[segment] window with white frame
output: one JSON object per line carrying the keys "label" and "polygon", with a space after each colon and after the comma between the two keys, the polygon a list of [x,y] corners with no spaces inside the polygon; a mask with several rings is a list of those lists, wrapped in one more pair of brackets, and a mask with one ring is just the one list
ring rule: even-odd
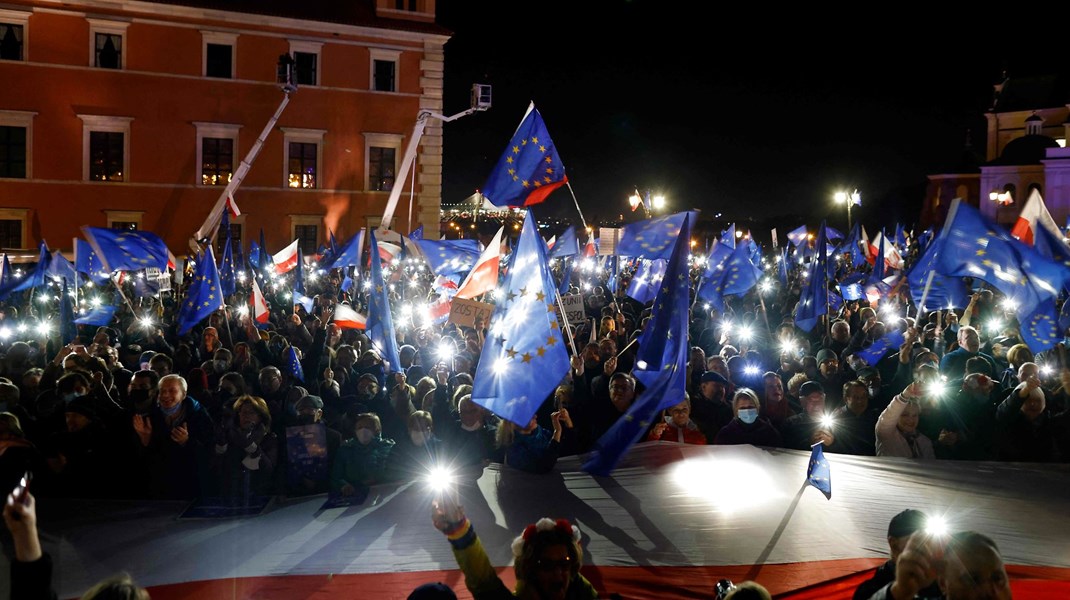
{"label": "window with white frame", "polygon": [[310,255],[315,253],[318,248],[319,241],[320,225],[323,217],[315,215],[290,215],[291,225],[291,239],[298,240],[298,246],[305,255]]}
{"label": "window with white frame", "polygon": [[371,76],[369,89],[375,91],[394,92],[398,91],[398,80],[401,52],[396,50],[390,50],[370,48],[370,70]]}
{"label": "window with white frame", "polygon": [[107,220],[107,227],[114,230],[135,231],[142,229],[142,219],[145,211],[104,210]]}
{"label": "window with white frame", "polygon": [[107,69],[125,69],[127,60],[126,44],[125,43],[126,33],[129,23],[94,19],[88,19],[90,26],[90,66]]}
{"label": "window with white frame", "polygon": [[130,181],[129,172],[130,148],[130,125],[133,118],[93,115],[77,115],[83,121],[83,179],[89,181],[119,182]]}
{"label": "window with white frame", "polygon": [[307,86],[316,86],[320,85],[322,74],[321,52],[323,43],[300,40],[289,40],[290,53],[294,60],[294,70],[298,85]]}
{"label": "window with white frame", "polygon": [[0,60],[27,61],[26,54],[27,45],[26,40],[29,12],[0,9]]}
{"label": "window with white frame", "polygon": [[0,110],[0,178],[27,179],[32,178],[32,159],[33,119],[36,113],[32,112]]}
{"label": "window with white frame", "polygon": [[230,181],[236,168],[237,160],[239,125],[215,123],[195,122],[197,130],[197,163],[199,167],[199,184],[208,186],[215,185],[227,185]]}
{"label": "window with white frame", "polygon": [[27,246],[28,236],[29,209],[7,208],[0,208],[0,248],[20,249]]}
{"label": "window with white frame", "polygon": [[[230,217],[229,228],[231,240],[232,260],[237,262],[237,257],[241,250],[243,241],[243,233],[245,221],[245,214],[235,217]],[[227,230],[221,226],[217,231],[215,242],[215,255],[222,261],[224,246],[227,236]],[[236,268],[244,268],[240,265],[235,264]]]}
{"label": "window with white frame", "polygon": [[304,129],[283,127],[285,155],[284,172],[286,176],[284,182],[285,187],[313,189],[321,187],[323,141],[326,131],[315,129]]}
{"label": "window with white frame", "polygon": [[203,48],[202,53],[202,74],[206,77],[228,79],[235,79],[237,39],[239,34],[219,32],[202,31]]}
{"label": "window with white frame", "polygon": [[370,191],[378,191],[387,192],[393,189],[403,136],[399,134],[371,133],[364,133],[365,141],[365,190]]}

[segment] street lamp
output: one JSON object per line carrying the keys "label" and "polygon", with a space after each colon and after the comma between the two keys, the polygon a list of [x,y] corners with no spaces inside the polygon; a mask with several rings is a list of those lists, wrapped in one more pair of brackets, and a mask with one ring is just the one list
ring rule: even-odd
{"label": "street lamp", "polygon": [[666,200],[664,195],[657,195],[652,197],[652,205],[654,210],[660,210],[664,208]]}
{"label": "street lamp", "polygon": [[836,192],[834,196],[835,201],[840,204],[846,204],[847,208],[847,227],[849,231],[852,227],[851,220],[851,205],[861,205],[861,197],[859,192],[856,188],[853,192],[849,193],[842,191]]}

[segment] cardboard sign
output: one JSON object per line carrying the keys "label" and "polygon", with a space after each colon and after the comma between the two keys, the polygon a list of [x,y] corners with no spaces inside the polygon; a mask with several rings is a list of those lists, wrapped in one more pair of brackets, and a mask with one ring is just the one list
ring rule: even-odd
{"label": "cardboard sign", "polygon": [[325,425],[321,423],[316,423],[311,425],[286,427],[287,463],[286,467],[287,484],[292,490],[300,487],[303,479],[308,479],[318,483],[326,483],[329,472],[329,461],[327,452],[326,431]]}
{"label": "cardboard sign", "polygon": [[616,254],[616,249],[622,234],[621,228],[613,228],[601,227],[599,230],[599,242],[598,255],[603,256],[611,256]]}
{"label": "cardboard sign", "polygon": [[166,271],[162,271],[157,268],[147,268],[145,271],[145,279],[157,282],[157,292],[171,291],[171,275]]}
{"label": "cardboard sign", "polygon": [[569,324],[573,326],[583,322],[586,318],[584,302],[581,294],[561,295],[561,303],[564,308],[566,318]]}
{"label": "cardboard sign", "polygon": [[448,322],[452,323],[465,327],[474,327],[477,317],[481,317],[484,328],[489,325],[491,316],[495,307],[493,304],[479,302],[468,299],[454,298],[452,301]]}

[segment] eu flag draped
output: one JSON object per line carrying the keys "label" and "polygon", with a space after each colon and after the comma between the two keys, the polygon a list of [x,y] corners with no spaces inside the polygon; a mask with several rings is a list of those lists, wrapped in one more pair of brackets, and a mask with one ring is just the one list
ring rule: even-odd
{"label": "eu flag draped", "polygon": [[639,338],[639,349],[633,376],[647,387],[632,405],[596,443],[591,457],[583,466],[583,470],[596,475],[606,476],[610,474],[626,451],[644,434],[661,411],[682,401],[686,396],[688,345],[689,281],[688,274],[688,259],[690,235],[690,219],[685,218],[669,259],[669,265],[656,299],[650,320]]}
{"label": "eu flag draped", "polygon": [[222,259],[219,271],[221,293],[225,296],[229,296],[235,294],[236,290],[236,285],[234,263],[232,249],[232,241],[229,234],[224,243]]}
{"label": "eu flag draped", "polygon": [[812,453],[808,464],[807,475],[807,483],[822,492],[825,497],[830,500],[832,492],[831,485],[831,471],[830,466],[827,460],[824,456],[821,443],[820,442],[812,446]]}
{"label": "eu flag draped", "polygon": [[470,271],[478,259],[480,254],[478,241],[474,239],[462,239],[458,240],[420,240],[416,242],[422,251],[433,272],[437,275],[449,275]]}
{"label": "eu flag draped", "polygon": [[285,361],[286,371],[289,376],[299,381],[304,382],[303,368],[294,348],[291,344],[285,352]]}
{"label": "eu flag draped", "polygon": [[115,230],[104,228],[82,227],[82,232],[106,271],[134,271],[149,268],[167,269],[168,261],[168,249],[162,239],[152,233],[144,231]]}
{"label": "eu flag draped", "polygon": [[198,258],[192,281],[182,304],[178,317],[178,335],[184,335],[193,327],[216,310],[224,306],[220,288],[219,277],[212,249],[210,245]]}
{"label": "eu flag draped", "polygon": [[337,252],[332,259],[329,264],[323,265],[323,269],[329,269],[346,267],[355,265],[359,266],[364,239],[364,230],[361,230],[350,238],[343,246],[339,247]]}
{"label": "eu flag draped", "polygon": [[74,323],[83,325],[104,326],[110,325],[115,313],[119,308],[116,306],[100,306],[93,309],[84,316],[74,319]]}
{"label": "eu flag draped", "polygon": [[500,289],[503,295],[491,319],[489,331],[475,375],[472,394],[473,401],[512,422],[525,427],[543,402],[550,395],[569,369],[568,354],[556,315],[554,300],[555,287],[547,262],[544,243],[537,232],[530,210],[525,219],[509,271]]}
{"label": "eu flag draped", "polygon": [[565,170],[540,114],[532,102],[519,126],[485,184],[482,195],[496,206],[528,206],[543,202],[550,193],[567,182]]}
{"label": "eu flag draped", "polygon": [[384,281],[378,244],[373,231],[370,237],[370,284],[367,323],[367,334],[385,362],[386,373],[401,371],[399,355],[395,332],[390,311],[389,290]]}
{"label": "eu flag draped", "polygon": [[903,343],[905,338],[903,333],[897,329],[891,329],[885,333],[882,337],[866,348],[856,354],[869,365],[874,366],[886,355],[889,350],[898,349]]}
{"label": "eu flag draped", "polygon": [[660,258],[668,259],[673,251],[675,241],[682,228],[684,221],[690,217],[690,222],[694,223],[697,218],[697,211],[688,211],[642,221],[624,226],[617,247],[616,255],[643,258],[652,260]]}
{"label": "eu flag draped", "polygon": [[21,279],[10,279],[7,285],[0,288],[0,301],[15,292],[18,292],[33,288],[41,287],[47,283],[46,276],[48,272],[52,257],[44,240],[39,243],[39,256],[37,264],[31,272]]}
{"label": "eu flag draped", "polygon": [[795,316],[795,324],[804,331],[809,332],[828,311],[829,295],[827,281],[827,247],[824,224],[822,224],[817,240],[817,256],[809,267],[807,280],[802,290]]}

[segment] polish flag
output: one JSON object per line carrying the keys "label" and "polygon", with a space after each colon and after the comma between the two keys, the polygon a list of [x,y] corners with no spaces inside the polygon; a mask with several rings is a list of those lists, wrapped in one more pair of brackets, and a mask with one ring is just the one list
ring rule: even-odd
{"label": "polish flag", "polygon": [[366,329],[366,316],[358,313],[348,305],[342,304],[337,304],[334,309],[333,322],[343,329],[357,329],[362,330]]}
{"label": "polish flag", "polygon": [[1035,235],[1038,226],[1045,227],[1059,239],[1063,237],[1061,232],[1047,209],[1039,192],[1033,189],[1018,218],[1011,231],[1013,236],[1029,246],[1034,245]]}
{"label": "polish flag", "polygon": [[232,194],[228,196],[226,203],[226,207],[230,213],[232,219],[241,216],[241,212],[234,199]]}
{"label": "polish flag", "polygon": [[[893,241],[886,238],[884,243],[885,253],[884,257],[886,267],[897,270],[902,269],[902,257],[900,253],[896,248]],[[874,264],[879,250],[881,240],[883,233],[878,233],[868,245],[869,253],[873,257],[869,259],[870,264]]]}
{"label": "polish flag", "polygon": [[298,240],[294,240],[291,244],[276,254],[272,256],[275,267],[276,273],[281,274],[288,272],[296,267],[298,260]]}
{"label": "polish flag", "polygon": [[429,305],[429,315],[432,323],[438,324],[446,321],[451,311],[451,300],[443,296],[438,301],[434,302]]}
{"label": "polish flag", "polygon": [[874,255],[875,255],[876,251],[870,243],[868,235],[865,230],[864,226],[860,226],[862,247],[866,260],[872,264]]}
{"label": "polish flag", "polygon": [[594,257],[596,254],[596,250],[594,238],[592,234],[589,238],[583,253],[584,257]]}
{"label": "polish flag", "polygon": [[377,242],[381,263],[384,265],[392,265],[400,254],[401,248],[399,245],[387,242]]}
{"label": "polish flag", "polygon": [[269,321],[270,311],[258,284],[255,277],[252,277],[252,284],[251,302],[253,309],[253,316],[255,321],[261,324],[265,324]]}
{"label": "polish flag", "polygon": [[470,299],[494,289],[497,285],[501,250],[501,241],[504,228],[500,228],[490,243],[485,249],[463,283],[459,287],[456,297],[466,299]]}
{"label": "polish flag", "polygon": [[548,250],[552,250],[556,242],[556,235],[553,235],[547,242],[547,248]]}

